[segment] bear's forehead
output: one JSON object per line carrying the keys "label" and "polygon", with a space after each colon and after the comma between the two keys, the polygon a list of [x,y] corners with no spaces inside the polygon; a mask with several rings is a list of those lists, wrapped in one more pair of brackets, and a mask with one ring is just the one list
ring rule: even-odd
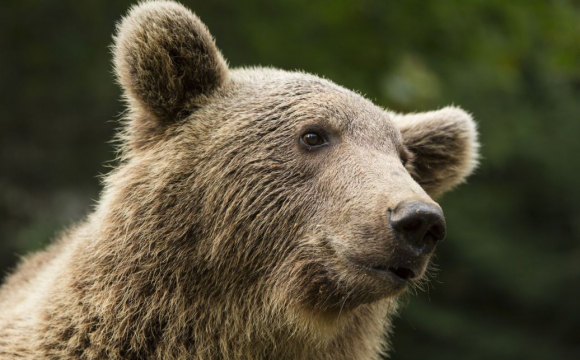
{"label": "bear's forehead", "polygon": [[275,118],[294,123],[298,127],[301,123],[321,121],[328,123],[343,133],[367,141],[375,140],[382,142],[388,140],[400,142],[400,134],[391,120],[387,112],[359,94],[317,76],[301,72],[289,72],[275,69],[263,68],[248,68],[231,71],[229,88],[234,90],[237,105],[247,112],[253,111],[262,118]]}

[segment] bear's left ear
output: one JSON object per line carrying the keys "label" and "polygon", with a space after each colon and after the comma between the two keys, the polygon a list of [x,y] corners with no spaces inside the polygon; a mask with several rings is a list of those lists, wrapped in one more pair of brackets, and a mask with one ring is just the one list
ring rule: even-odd
{"label": "bear's left ear", "polygon": [[477,135],[476,125],[471,116],[462,109],[454,107],[447,107],[440,110],[428,112],[404,115],[396,114],[390,114],[394,122],[401,132],[406,147],[413,155],[411,174],[430,196],[437,197],[463,181],[476,167],[479,155],[479,146]]}
{"label": "bear's left ear", "polygon": [[138,116],[131,118],[132,122],[144,122],[140,124],[130,124],[132,133],[148,129],[150,133],[155,128],[184,118],[197,106],[201,99],[223,84],[228,75],[228,67],[206,26],[189,10],[176,2],[168,1],[146,1],[134,6],[118,26],[113,48],[115,73],[129,103],[130,110],[138,112]]}

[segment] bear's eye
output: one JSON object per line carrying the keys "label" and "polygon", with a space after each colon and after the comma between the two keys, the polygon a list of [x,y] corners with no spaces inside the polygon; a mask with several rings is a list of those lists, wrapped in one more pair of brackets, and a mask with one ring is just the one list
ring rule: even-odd
{"label": "bear's eye", "polygon": [[403,166],[406,166],[409,160],[409,156],[407,152],[405,151],[404,151],[400,153],[400,159]]}
{"label": "bear's eye", "polygon": [[406,166],[408,162],[408,158],[405,156],[401,156],[401,158],[400,158],[403,165],[404,166]]}
{"label": "bear's eye", "polygon": [[310,147],[314,147],[322,145],[325,143],[324,138],[320,135],[316,133],[312,132],[302,135],[301,140],[304,144]]}

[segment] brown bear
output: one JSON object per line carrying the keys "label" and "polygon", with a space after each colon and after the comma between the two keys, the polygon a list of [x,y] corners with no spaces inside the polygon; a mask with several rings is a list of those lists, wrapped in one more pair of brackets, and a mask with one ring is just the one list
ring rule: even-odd
{"label": "brown bear", "polygon": [[383,109],[361,96],[314,75],[266,68],[229,69],[207,29],[192,12],[174,2],[152,1],[133,7],[118,27],[114,48],[114,66],[128,105],[123,131],[120,166],[106,177],[103,194],[93,213],[47,249],[26,259],[0,289],[0,359],[378,359],[388,351],[389,323],[397,308],[397,296],[422,278],[436,244],[446,235],[442,210],[432,199],[461,182],[475,167],[478,147],[474,122],[464,110],[452,107],[425,113],[401,115]]}

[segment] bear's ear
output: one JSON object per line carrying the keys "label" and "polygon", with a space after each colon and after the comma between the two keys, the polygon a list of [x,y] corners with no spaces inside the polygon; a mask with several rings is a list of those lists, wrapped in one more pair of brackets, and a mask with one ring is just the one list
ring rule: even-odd
{"label": "bear's ear", "polygon": [[414,178],[430,196],[436,197],[449,190],[454,186],[460,183],[473,171],[477,164],[479,144],[477,138],[476,125],[471,116],[460,108],[452,107],[447,107],[437,111],[404,115],[392,114],[392,119],[401,132],[406,147],[413,155],[411,171]]}
{"label": "bear's ear", "polygon": [[169,1],[147,1],[133,7],[117,27],[117,31],[113,48],[115,73],[129,103],[130,109],[139,112],[150,123],[145,125],[151,130],[154,125],[150,121],[157,121],[157,126],[184,119],[196,106],[198,101],[224,83],[228,73],[227,65],[205,25],[188,9],[177,3]]}

